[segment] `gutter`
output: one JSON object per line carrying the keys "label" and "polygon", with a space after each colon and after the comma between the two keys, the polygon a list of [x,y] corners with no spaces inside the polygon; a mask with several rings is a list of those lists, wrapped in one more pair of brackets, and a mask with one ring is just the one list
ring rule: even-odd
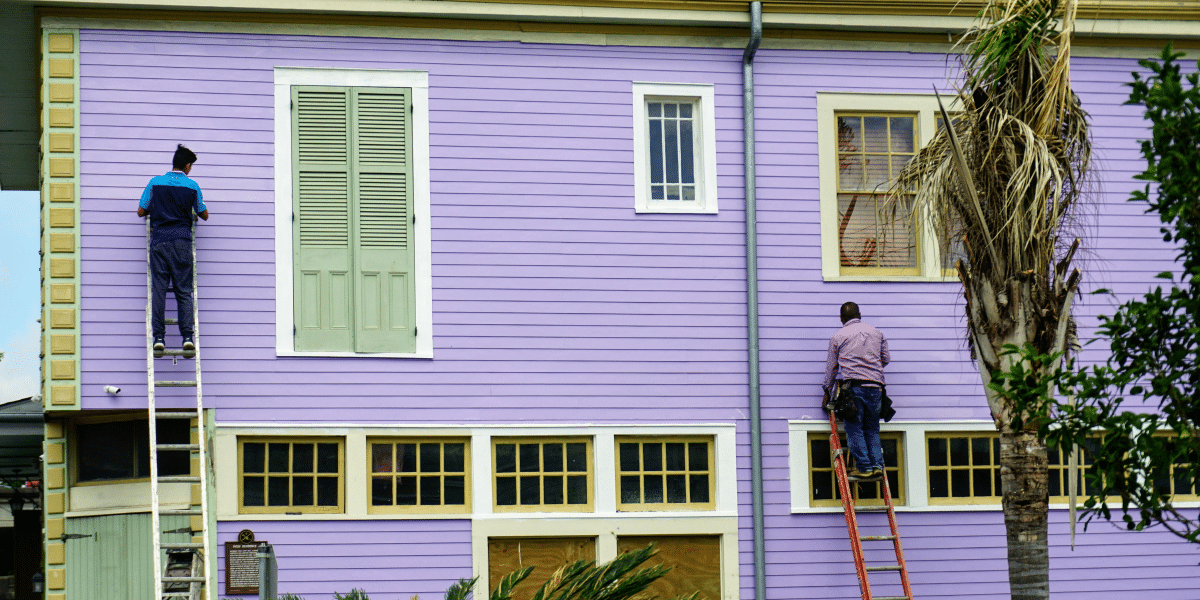
{"label": "gutter", "polygon": [[751,37],[744,51],[742,63],[743,81],[743,97],[745,208],[747,279],[748,355],[751,436],[753,541],[755,600],[765,600],[765,542],[762,455],[762,436],[760,390],[757,225],[756,214],[756,174],[753,70],[753,61],[762,38],[762,3],[754,0],[750,5]]}

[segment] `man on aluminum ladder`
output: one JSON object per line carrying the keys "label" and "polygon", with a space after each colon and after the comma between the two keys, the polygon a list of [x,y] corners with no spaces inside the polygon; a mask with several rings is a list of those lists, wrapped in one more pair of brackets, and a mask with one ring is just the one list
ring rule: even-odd
{"label": "man on aluminum ladder", "polygon": [[172,160],[173,170],[151,179],[141,197],[137,211],[139,217],[150,216],[149,260],[152,284],[152,318],[153,352],[159,357],[165,349],[165,299],[168,286],[174,291],[177,305],[179,330],[182,337],[182,349],[186,352],[194,352],[193,291],[193,271],[192,234],[193,212],[206,221],[209,216],[199,185],[188,176],[197,158],[194,152],[179,143]]}

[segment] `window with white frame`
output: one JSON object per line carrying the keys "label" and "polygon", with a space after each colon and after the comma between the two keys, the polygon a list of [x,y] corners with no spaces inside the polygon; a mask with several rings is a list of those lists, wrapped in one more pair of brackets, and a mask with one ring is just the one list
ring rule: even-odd
{"label": "window with white frame", "polygon": [[714,95],[712,84],[640,83],[636,81],[633,85],[633,110],[635,177],[635,208],[637,212],[680,213],[717,213]]}
{"label": "window with white frame", "polygon": [[432,317],[428,205],[428,75],[424,72],[287,68],[275,69],[276,209],[276,349],[278,355],[432,357]]}
{"label": "window with white frame", "polygon": [[[937,98],[931,95],[892,94],[818,93],[817,106],[823,277],[827,280],[939,280],[951,275],[952,261],[961,255],[961,245],[953,242],[954,233],[939,233],[913,213],[914,189],[889,202],[886,196],[900,171],[933,136],[940,122]],[[942,252],[941,238],[950,240],[950,252]],[[952,100],[945,100],[949,110]]]}

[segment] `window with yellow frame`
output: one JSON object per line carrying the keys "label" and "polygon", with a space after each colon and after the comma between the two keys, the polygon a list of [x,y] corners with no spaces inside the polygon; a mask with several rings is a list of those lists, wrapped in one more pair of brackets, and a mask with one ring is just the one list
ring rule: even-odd
{"label": "window with yellow frame", "polygon": [[715,478],[713,454],[713,439],[709,437],[617,437],[615,441],[617,472],[617,510],[626,511],[711,510],[715,508]]}
{"label": "window with yellow frame", "polygon": [[465,439],[439,438],[370,438],[368,442],[370,489],[369,513],[470,513],[469,441]]}
{"label": "window with yellow frame", "polygon": [[1167,449],[1172,455],[1179,456],[1182,460],[1178,460],[1173,463],[1167,476],[1160,478],[1154,482],[1155,486],[1160,492],[1171,495],[1173,502],[1200,500],[1200,479],[1190,479],[1182,472],[1184,467],[1197,460],[1196,438],[1189,438],[1190,447],[1180,447],[1177,434],[1157,434],[1156,437],[1166,438]]}
{"label": "window with yellow frame", "polygon": [[[841,506],[841,496],[836,482],[829,433],[812,432],[808,435],[811,491],[810,502],[813,507],[828,506]],[[903,451],[902,438],[900,432],[881,432],[880,441],[883,449],[885,470],[894,505],[903,505],[907,503],[904,492]],[[861,482],[850,485],[856,506],[883,506],[882,490],[879,482]],[[853,459],[847,449],[847,470],[854,467]],[[840,434],[841,448],[848,448],[845,435]]]}
{"label": "window with yellow frame", "polygon": [[[1065,503],[1069,501],[1068,486],[1069,479],[1068,452],[1061,448],[1050,445],[1047,449],[1048,455],[1048,486],[1050,501],[1056,503]],[[1088,469],[1093,462],[1092,457],[1099,447],[1101,440],[1097,438],[1088,440],[1087,444],[1079,448],[1076,461],[1077,492],[1084,496],[1090,495],[1094,490],[1095,486],[1088,481],[1087,474]]]}
{"label": "window with yellow frame", "polygon": [[310,438],[238,437],[239,488],[239,509],[241,513],[344,513],[345,447],[344,438],[324,437]]}
{"label": "window with yellow frame", "polygon": [[563,438],[531,438],[494,438],[492,445],[492,457],[494,484],[493,506],[496,512],[591,512],[593,504],[592,438],[581,437]]}
{"label": "window with yellow frame", "polygon": [[835,113],[837,153],[837,217],[838,257],[841,274],[920,275],[919,234],[912,210],[912,194],[907,194],[903,201],[885,204],[887,191],[905,165],[915,157],[918,148],[917,113],[867,113],[839,111]]}
{"label": "window with yellow frame", "polygon": [[931,505],[976,504],[992,504],[1000,502],[1002,494],[1001,488],[999,458],[999,438],[996,432],[954,432],[950,433],[929,433],[926,437],[928,467],[929,501]]}

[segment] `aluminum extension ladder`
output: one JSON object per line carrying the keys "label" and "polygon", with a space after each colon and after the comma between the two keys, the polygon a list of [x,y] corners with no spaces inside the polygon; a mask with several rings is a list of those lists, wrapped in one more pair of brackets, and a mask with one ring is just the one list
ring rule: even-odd
{"label": "aluminum extension ladder", "polygon": [[[914,600],[905,561],[893,504],[886,473],[880,483],[884,503],[884,507],[855,507],[847,471],[845,457],[848,451],[842,448],[833,411],[827,411],[831,427],[830,444],[838,488],[843,506],[854,560],[863,600]],[[886,511],[890,528],[890,535],[864,536],[859,533],[856,511],[870,512],[879,512]],[[869,575],[874,572],[898,572],[904,596],[873,596]],[[896,557],[896,565],[866,566],[863,546],[863,542],[888,542],[892,542]]]}
{"label": "aluminum extension ladder", "polygon": [[[192,229],[194,351],[168,350],[158,353],[153,351],[151,319],[150,217],[147,217],[147,282],[146,333],[150,475],[151,493],[151,531],[153,554],[154,591],[156,600],[213,600],[213,587],[205,559],[213,556],[208,527],[208,504],[207,476],[209,469],[202,398],[199,323],[198,276],[196,269],[195,225]],[[155,387],[193,387],[195,391],[195,410],[158,412],[155,398]],[[160,381],[155,377],[155,359],[165,357],[177,361],[180,357],[194,361],[195,379],[186,381]],[[157,423],[159,419],[187,420],[194,423],[192,444],[158,444]],[[162,509],[159,486],[164,483],[188,483],[193,487],[189,498],[196,498],[195,490],[199,488],[199,507],[194,503],[183,509]],[[190,475],[159,476],[159,452],[189,452]],[[189,527],[167,531],[162,531],[162,516],[189,516]],[[189,542],[169,542],[162,539],[165,535],[191,533]],[[177,325],[177,319],[165,319],[167,325]],[[163,550],[167,552],[167,564],[163,564]]]}

